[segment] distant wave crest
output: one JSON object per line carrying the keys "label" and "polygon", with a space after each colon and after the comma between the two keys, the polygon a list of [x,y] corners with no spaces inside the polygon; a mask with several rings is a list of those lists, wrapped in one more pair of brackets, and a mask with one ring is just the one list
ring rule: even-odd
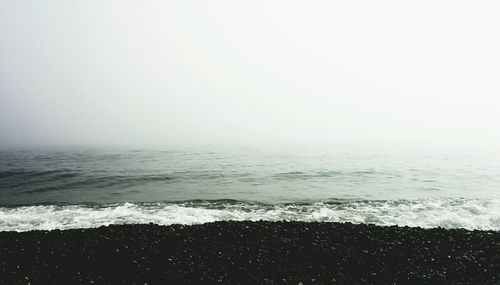
{"label": "distant wave crest", "polygon": [[268,184],[285,181],[300,181],[349,178],[356,179],[378,174],[372,170],[346,171],[328,170],[306,171],[295,171],[272,173],[257,175],[249,172],[231,171],[184,170],[152,173],[130,172],[118,172],[99,169],[90,170],[69,169],[71,168],[43,169],[17,168],[0,171],[0,182],[4,185],[0,187],[0,191],[14,191],[18,193],[30,194],[85,189],[94,189],[117,188],[124,189],[147,183],[162,185],[178,183],[210,182],[214,181],[221,184],[228,183],[247,183]]}

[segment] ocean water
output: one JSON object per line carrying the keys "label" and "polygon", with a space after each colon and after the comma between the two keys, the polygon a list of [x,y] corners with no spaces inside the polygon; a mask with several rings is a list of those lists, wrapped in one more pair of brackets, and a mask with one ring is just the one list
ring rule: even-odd
{"label": "ocean water", "polygon": [[500,230],[500,157],[478,151],[429,151],[401,149],[335,148],[259,148],[216,147],[210,148],[176,148],[159,150],[70,148],[58,149],[0,150],[0,231],[23,231],[39,229],[60,229],[97,227],[102,225],[131,223],[190,224],[224,220],[276,220],[333,221],[390,225]]}

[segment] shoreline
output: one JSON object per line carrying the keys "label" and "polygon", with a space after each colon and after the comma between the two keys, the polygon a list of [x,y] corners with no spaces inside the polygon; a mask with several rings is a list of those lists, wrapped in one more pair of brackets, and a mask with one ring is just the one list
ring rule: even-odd
{"label": "shoreline", "polygon": [[177,225],[163,226],[152,224],[114,225],[96,228],[44,231],[12,232],[0,232],[0,284],[200,284],[313,284],[500,284],[500,231],[486,231],[436,228],[428,229],[392,226],[387,227],[364,224],[321,222],[309,222],[225,221],[194,225]]}

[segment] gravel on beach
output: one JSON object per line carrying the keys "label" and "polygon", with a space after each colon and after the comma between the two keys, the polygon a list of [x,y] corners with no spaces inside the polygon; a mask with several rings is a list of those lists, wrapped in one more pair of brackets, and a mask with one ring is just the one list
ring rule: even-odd
{"label": "gravel on beach", "polygon": [[227,221],[188,226],[184,225],[161,226],[152,224],[142,225],[115,225],[90,229],[18,232],[0,232],[0,284],[236,284],[500,284],[500,232],[437,228],[427,229],[394,226],[386,227],[365,224],[306,222]]}

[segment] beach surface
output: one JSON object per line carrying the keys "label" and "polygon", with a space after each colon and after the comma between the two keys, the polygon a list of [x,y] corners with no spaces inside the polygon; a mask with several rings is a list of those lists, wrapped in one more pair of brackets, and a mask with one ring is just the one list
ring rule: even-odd
{"label": "beach surface", "polygon": [[226,221],[187,226],[183,225],[160,226],[155,224],[137,225],[115,225],[89,229],[16,232],[0,232],[0,284],[207,284],[454,284],[500,284],[500,231],[471,231],[459,229],[396,227],[383,227],[364,224],[307,222],[244,222]]}

